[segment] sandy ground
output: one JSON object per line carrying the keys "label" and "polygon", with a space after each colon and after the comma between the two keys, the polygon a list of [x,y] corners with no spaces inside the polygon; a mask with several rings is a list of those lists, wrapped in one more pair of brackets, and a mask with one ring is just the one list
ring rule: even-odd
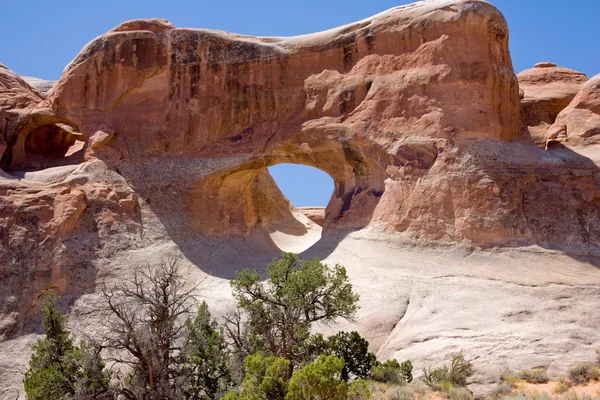
{"label": "sandy ground", "polygon": [[[519,390],[530,396],[538,396],[544,393],[551,395],[555,395],[554,390],[559,383],[552,381],[545,384],[532,384],[525,382],[518,382],[518,390]],[[590,383],[586,385],[576,386],[571,387],[569,390],[578,394],[579,395],[600,396],[600,382],[596,381]]]}

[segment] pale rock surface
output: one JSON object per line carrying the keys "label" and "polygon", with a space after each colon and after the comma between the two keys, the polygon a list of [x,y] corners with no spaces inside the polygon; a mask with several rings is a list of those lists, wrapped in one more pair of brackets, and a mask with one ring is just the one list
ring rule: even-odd
{"label": "pale rock surface", "polygon": [[37,92],[42,98],[46,98],[49,92],[56,86],[57,80],[45,80],[40,78],[25,76],[20,77]]}
{"label": "pale rock surface", "polygon": [[[585,132],[594,132],[597,77],[589,81],[557,119],[565,125],[567,141],[545,151],[521,134],[519,89],[508,51],[508,30],[503,16],[490,4],[475,0],[439,0],[398,7],[359,22],[320,33],[289,38],[252,37],[208,30],[175,28],[165,20],[129,21],[89,43],[68,67],[45,101],[8,68],[0,67],[0,117],[2,156],[0,175],[0,376],[0,398],[17,398],[22,390],[22,371],[40,331],[37,310],[42,289],[55,288],[62,297],[60,307],[70,315],[70,325],[78,335],[99,335],[105,328],[97,313],[98,285],[127,278],[132,265],[174,254],[180,255],[217,317],[233,305],[228,282],[241,267],[262,268],[287,245],[303,255],[345,265],[360,296],[362,307],[354,324],[320,328],[328,334],[342,327],[361,330],[380,357],[411,358],[416,368],[445,360],[461,347],[477,367],[476,386],[492,383],[505,363],[514,369],[546,365],[554,375],[565,371],[569,363],[586,359],[600,343],[597,327],[600,319],[600,151],[591,134],[582,145],[570,145],[573,128],[567,109],[584,116]],[[320,226],[289,204],[267,171],[268,166],[285,162],[307,164],[327,171],[336,185]]]}

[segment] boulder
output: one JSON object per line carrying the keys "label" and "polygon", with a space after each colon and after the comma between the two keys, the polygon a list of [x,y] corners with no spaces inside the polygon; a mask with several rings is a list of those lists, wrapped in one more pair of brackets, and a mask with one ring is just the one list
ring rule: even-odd
{"label": "boulder", "polygon": [[566,141],[573,145],[581,144],[588,145],[600,143],[600,73],[585,83],[581,88],[575,97],[565,109],[563,109],[557,117],[554,125],[548,130],[548,139],[552,139],[553,132],[560,127],[565,126]]}
{"label": "boulder", "polygon": [[542,147],[546,145],[546,131],[554,122],[558,114],[568,105],[588,79],[585,74],[566,68],[558,67],[551,63],[537,63],[534,68],[523,71],[517,75],[519,87],[525,93],[521,99],[521,121],[524,132],[532,137],[535,142]]}
{"label": "boulder", "polygon": [[320,226],[324,226],[323,225],[325,218],[325,207],[298,207],[298,210],[311,220]]}
{"label": "boulder", "polygon": [[16,140],[16,134],[22,126],[26,124],[30,112],[42,99],[23,79],[4,65],[0,63],[0,158],[3,164],[9,163],[10,161],[5,154],[5,150]]}

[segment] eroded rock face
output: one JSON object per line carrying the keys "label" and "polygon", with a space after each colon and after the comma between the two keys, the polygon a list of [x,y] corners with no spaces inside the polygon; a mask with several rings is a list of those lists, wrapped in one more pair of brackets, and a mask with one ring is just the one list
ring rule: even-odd
{"label": "eroded rock face", "polygon": [[34,77],[24,76],[21,78],[36,91],[42,98],[46,98],[49,92],[53,89],[57,82],[56,80],[46,80]]}
{"label": "eroded rock face", "polygon": [[[329,173],[335,181],[334,196],[327,209],[325,227],[354,228],[383,221],[390,229],[408,231],[422,230],[403,212],[394,211],[399,207],[413,207],[402,200],[428,171],[460,142],[485,139],[506,141],[519,137],[517,85],[507,47],[508,33],[504,18],[495,8],[481,1],[431,2],[396,9],[360,22],[318,34],[289,38],[257,38],[196,29],[176,29],[163,20],[130,21],[90,43],[71,64],[49,97],[38,107],[75,126],[96,144],[99,131],[114,130],[114,138],[99,151],[87,151],[88,157],[97,157],[117,168],[137,187],[158,202],[171,195],[165,192],[165,180],[140,176],[149,164],[162,164],[162,170],[171,169],[173,183],[180,194],[176,214],[189,213],[184,220],[189,229],[217,235],[248,234],[261,220],[252,206],[238,203],[251,201],[241,194],[267,166],[287,161],[315,166]],[[212,217],[195,214],[198,187],[206,201],[217,200],[219,211]],[[462,241],[467,233],[459,231],[451,220],[439,236]],[[214,160],[219,166],[190,171],[189,159]],[[232,190],[227,183],[235,180],[238,193],[223,201],[223,192]],[[438,215],[435,230],[447,217]],[[19,149],[13,148],[14,157],[23,160]]]}
{"label": "eroded rock face", "polygon": [[24,80],[4,65],[0,63],[0,158],[4,159],[4,152],[9,145],[13,142],[17,132],[21,129],[27,119],[27,114],[42,100]]}
{"label": "eroded rock face", "polygon": [[[266,167],[283,162],[306,164],[328,172],[336,185],[330,202],[319,218],[325,243],[313,254],[326,259],[348,230],[386,234],[385,245],[448,245],[474,248],[538,246],[578,257],[594,257],[600,254],[600,154],[589,147],[556,146],[546,151],[521,136],[520,107],[531,100],[532,111],[524,114],[549,127],[554,115],[585,77],[576,72],[547,65],[520,75],[523,102],[508,51],[508,30],[503,16],[487,2],[438,0],[394,8],[369,19],[321,33],[289,38],[252,37],[208,30],[175,28],[165,20],[128,21],[89,43],[73,61],[45,100],[39,97],[11,71],[0,69],[1,176],[0,181],[0,337],[12,338],[31,330],[39,295],[44,288],[57,287],[68,303],[94,292],[97,280],[123,277],[129,261],[173,250],[219,282],[250,261],[263,265],[279,251],[267,235],[274,231],[294,236],[306,231],[269,175]],[[592,137],[597,122],[597,78],[592,78],[559,116],[553,128],[556,134]],[[381,318],[363,318],[364,332],[377,332],[377,342],[383,345],[399,318],[394,308],[392,322],[382,330]],[[368,265],[356,265],[354,271],[368,271]],[[387,264],[402,260],[382,257]],[[426,287],[418,298],[429,297]],[[340,259],[352,263],[352,255]],[[77,322],[88,317],[76,314]]]}
{"label": "eroded rock face", "polygon": [[325,218],[325,211],[326,211],[324,207],[300,207],[297,209],[301,212],[312,221],[319,225],[319,226],[323,226]]}
{"label": "eroded rock face", "polygon": [[548,128],[554,123],[558,115],[573,99],[588,79],[585,74],[566,68],[559,67],[551,63],[545,62],[536,64],[534,68],[523,71],[517,75],[519,87],[524,93],[521,103],[522,110],[521,117],[523,127],[538,145],[545,146]]}
{"label": "eroded rock face", "polygon": [[[600,143],[600,73],[585,83],[572,101],[558,116],[554,125],[549,129],[547,137],[550,142],[558,140],[562,142],[568,141],[572,145],[591,145]],[[557,134],[558,130],[563,135]]]}

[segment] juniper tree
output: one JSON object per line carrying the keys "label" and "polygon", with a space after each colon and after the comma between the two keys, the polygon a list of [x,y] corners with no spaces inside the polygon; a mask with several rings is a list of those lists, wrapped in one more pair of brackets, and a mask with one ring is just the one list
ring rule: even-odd
{"label": "juniper tree", "polygon": [[267,267],[268,281],[260,282],[260,273],[247,269],[240,271],[231,283],[234,297],[237,299],[239,312],[226,318],[226,327],[229,335],[241,358],[258,350],[275,357],[281,357],[289,361],[288,380],[295,368],[312,359],[311,344],[311,327],[316,323],[328,324],[339,318],[352,319],[357,309],[358,295],[353,291],[344,267],[340,265],[329,267],[316,258],[309,261],[301,260],[293,253],[283,253],[283,257],[272,261]]}
{"label": "juniper tree", "polygon": [[114,399],[114,394],[109,385],[109,374],[105,369],[105,365],[100,353],[100,346],[94,341],[82,341],[79,346],[75,345],[72,336],[66,327],[66,318],[56,307],[57,296],[51,291],[43,291],[44,298],[40,310],[43,318],[42,325],[45,331],[45,336],[33,345],[33,353],[31,357],[24,381],[24,388],[28,400],[57,399]]}

